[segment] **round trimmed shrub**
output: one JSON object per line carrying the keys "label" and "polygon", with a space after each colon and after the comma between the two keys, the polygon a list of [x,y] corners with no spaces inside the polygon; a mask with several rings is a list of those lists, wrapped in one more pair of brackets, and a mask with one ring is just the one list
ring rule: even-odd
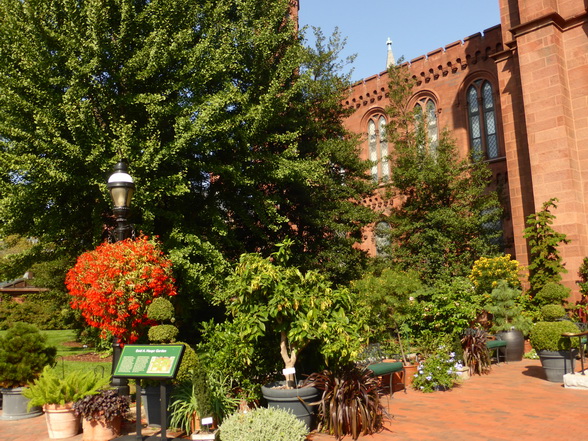
{"label": "round trimmed shrub", "polygon": [[148,331],[148,337],[150,341],[155,342],[168,343],[172,343],[176,341],[176,338],[179,332],[179,330],[173,325],[163,324],[165,325],[160,325],[152,326]]}
{"label": "round trimmed shrub", "polygon": [[549,282],[543,286],[540,291],[536,294],[535,298],[536,302],[540,305],[557,304],[562,304],[570,295],[571,290],[560,283],[554,282]]}
{"label": "round trimmed shrub", "polygon": [[543,350],[552,351],[557,351],[568,350],[572,347],[578,347],[578,339],[572,339],[560,336],[563,333],[579,333],[580,331],[577,325],[567,320],[551,322],[544,321],[536,323],[531,330],[529,337],[530,342],[533,348],[537,351]]}
{"label": "round trimmed shrub", "polygon": [[147,317],[150,319],[158,322],[173,321],[175,313],[172,303],[168,299],[161,297],[159,297],[154,299],[147,309]]}
{"label": "round trimmed shrub", "polygon": [[176,376],[173,382],[177,384],[183,383],[190,382],[194,373],[198,367],[199,362],[198,357],[196,353],[191,346],[186,343],[182,342],[178,342],[179,344],[183,344],[185,348],[183,356]]}
{"label": "round trimmed shrub", "polygon": [[541,308],[541,316],[543,320],[549,322],[556,321],[566,317],[566,312],[564,307],[556,304],[546,305]]}
{"label": "round trimmed shrub", "polygon": [[306,425],[292,414],[284,410],[276,408],[258,408],[246,413],[236,413],[228,417],[220,426],[220,441],[305,441],[307,432]]}

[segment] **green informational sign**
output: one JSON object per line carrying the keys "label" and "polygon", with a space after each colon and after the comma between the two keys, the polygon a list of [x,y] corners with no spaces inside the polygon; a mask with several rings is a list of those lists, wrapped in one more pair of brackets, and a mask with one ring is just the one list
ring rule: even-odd
{"label": "green informational sign", "polygon": [[170,379],[175,377],[184,351],[184,345],[124,345],[121,355],[114,372],[113,377],[142,378],[151,378]]}

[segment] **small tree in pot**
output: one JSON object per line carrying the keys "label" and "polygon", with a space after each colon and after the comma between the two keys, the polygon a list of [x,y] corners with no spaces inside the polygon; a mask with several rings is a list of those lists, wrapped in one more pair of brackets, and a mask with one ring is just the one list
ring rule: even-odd
{"label": "small tree in pot", "polygon": [[47,337],[41,333],[35,325],[17,322],[0,337],[0,384],[3,396],[3,413],[1,419],[8,420],[16,420],[36,416],[41,413],[40,408],[35,408],[31,411],[27,410],[29,400],[22,396],[23,388],[38,377],[41,373],[44,367],[55,363],[56,348],[47,345]]}

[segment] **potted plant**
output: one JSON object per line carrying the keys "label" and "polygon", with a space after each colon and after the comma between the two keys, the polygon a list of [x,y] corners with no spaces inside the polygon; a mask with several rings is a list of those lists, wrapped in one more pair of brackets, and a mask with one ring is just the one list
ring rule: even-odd
{"label": "potted plant", "polygon": [[108,385],[109,379],[101,377],[92,371],[85,372],[79,371],[74,371],[66,375],[63,379],[59,377],[54,369],[46,366],[41,374],[22,394],[29,399],[29,406],[42,406],[45,412],[49,438],[64,438],[75,436],[79,431],[80,421],[73,411],[73,403],[86,396],[95,394]]}
{"label": "potted plant", "polygon": [[555,382],[563,382],[563,375],[574,371],[574,361],[577,350],[578,342],[566,337],[562,337],[562,333],[579,333],[580,330],[577,325],[567,320],[559,321],[543,321],[535,323],[532,328],[529,336],[531,344],[539,357],[548,381]]}
{"label": "potted plant", "polygon": [[101,390],[98,394],[87,396],[75,402],[73,406],[75,414],[83,419],[83,441],[108,441],[120,435],[122,420],[129,410],[129,401],[127,397],[119,395],[116,390]]}
{"label": "potted plant", "polygon": [[56,347],[47,346],[47,337],[38,330],[34,325],[18,322],[8,329],[4,335],[0,337],[0,384],[2,388],[3,406],[2,420],[16,420],[34,417],[43,413],[40,407],[28,408],[28,399],[22,395],[25,386],[39,376],[45,366],[55,364]]}
{"label": "potted plant", "polygon": [[524,337],[529,331],[532,325],[531,319],[523,315],[523,309],[518,301],[522,299],[522,291],[509,285],[506,280],[500,280],[495,288],[491,291],[491,304],[487,309],[492,315],[492,324],[491,331],[495,333],[499,339],[507,342],[508,348],[506,361],[521,361],[524,353]]}
{"label": "potted plant", "polygon": [[306,382],[322,391],[318,407],[318,414],[319,430],[324,431],[340,439],[346,435],[351,435],[353,439],[357,439],[360,434],[365,435],[376,433],[382,429],[384,421],[388,418],[388,414],[380,399],[381,393],[379,380],[373,376],[369,368],[358,366],[354,364],[350,364],[334,372],[327,370],[320,373],[311,374]]}
{"label": "potted plant", "polygon": [[235,268],[227,279],[225,289],[215,293],[214,302],[225,306],[239,335],[242,345],[252,343],[267,335],[275,336],[274,354],[280,356],[283,364],[286,381],[270,383],[262,386],[262,393],[270,406],[285,407],[307,419],[312,412],[307,403],[312,402],[320,391],[313,388],[299,388],[295,380],[295,367],[301,352],[313,342],[317,344],[317,352],[334,364],[356,356],[362,341],[363,317],[359,315],[350,319],[349,314],[355,304],[352,300],[352,293],[345,289],[334,289],[326,277],[316,271],[303,272],[292,266],[287,266],[293,241],[285,240],[279,247],[278,251],[266,258],[257,253],[243,254]]}

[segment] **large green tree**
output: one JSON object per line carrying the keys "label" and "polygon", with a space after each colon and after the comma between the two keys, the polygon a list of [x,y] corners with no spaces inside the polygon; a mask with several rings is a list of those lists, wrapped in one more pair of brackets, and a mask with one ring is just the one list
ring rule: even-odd
{"label": "large green tree", "polygon": [[[159,234],[169,250],[175,251],[186,275],[220,258],[233,259],[245,251],[269,252],[273,244],[292,236],[302,266],[322,266],[343,279],[362,254],[351,247],[371,214],[356,202],[371,190],[365,179],[365,164],[358,159],[357,141],[344,130],[341,102],[349,78],[334,71],[341,40],[319,38],[316,50],[307,49],[289,16],[289,0],[228,0],[224,1],[150,0],[0,0],[0,235],[16,234],[39,239],[33,258],[56,253],[75,255],[98,244],[113,219],[105,182],[116,160],[127,158],[137,189],[133,203],[135,228],[149,234]],[[200,286],[209,289],[209,280]]]}
{"label": "large green tree", "polygon": [[490,191],[491,173],[485,162],[459,157],[455,143],[446,131],[442,133],[438,140],[430,139],[426,133],[427,120],[425,115],[407,107],[412,93],[413,84],[404,65],[390,67],[390,106],[388,110],[390,121],[387,131],[392,149],[390,157],[391,177],[389,183],[389,197],[395,198],[396,202],[386,219],[390,224],[390,247],[387,258],[406,269],[418,270],[425,281],[467,275],[477,258],[497,253],[501,230],[497,226],[500,219],[501,211],[496,191]]}

